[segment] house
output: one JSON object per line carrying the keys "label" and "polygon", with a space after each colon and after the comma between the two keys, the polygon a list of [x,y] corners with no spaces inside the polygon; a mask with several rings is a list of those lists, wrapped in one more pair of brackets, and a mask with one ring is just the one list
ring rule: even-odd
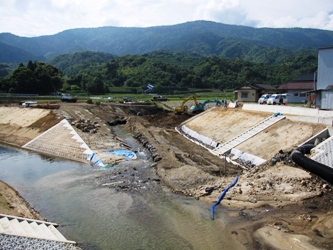
{"label": "house", "polygon": [[320,109],[331,110],[333,109],[333,45],[332,47],[320,48],[318,51],[318,76],[317,85],[315,89],[316,96],[315,99],[316,107]]}
{"label": "house", "polygon": [[257,102],[261,95],[266,94],[273,94],[277,92],[276,88],[270,85],[260,84],[249,84],[251,85],[246,85],[234,91],[236,101],[237,100],[243,102]]}
{"label": "house", "polygon": [[292,79],[290,82],[281,85],[278,89],[280,93],[286,93],[288,96],[288,102],[293,103],[306,103],[312,99],[311,95],[313,94],[309,93],[309,91],[311,91],[315,90],[316,80],[316,75],[312,73],[307,73],[309,74],[301,74]]}

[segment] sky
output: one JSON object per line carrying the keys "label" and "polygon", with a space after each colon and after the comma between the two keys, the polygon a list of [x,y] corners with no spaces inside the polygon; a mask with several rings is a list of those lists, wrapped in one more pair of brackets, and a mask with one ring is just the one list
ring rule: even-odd
{"label": "sky", "polygon": [[110,26],[123,27],[147,27],[178,24],[198,20],[204,20],[222,23],[255,27],[288,28],[295,27],[320,29],[333,31],[333,0],[0,0],[0,33],[7,32],[20,36],[31,37],[46,35],[52,35],[68,29]]}

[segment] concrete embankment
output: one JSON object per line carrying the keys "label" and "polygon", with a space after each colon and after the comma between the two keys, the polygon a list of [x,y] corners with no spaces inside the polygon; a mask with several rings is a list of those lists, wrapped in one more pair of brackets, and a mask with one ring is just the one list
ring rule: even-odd
{"label": "concrete embankment", "polygon": [[0,115],[2,118],[0,122],[0,126],[1,130],[0,135],[0,140],[5,143],[17,146],[22,146],[27,149],[37,152],[82,162],[87,162],[87,157],[91,152],[88,147],[66,120],[60,121],[50,110],[33,108],[5,107],[0,107]]}
{"label": "concrete embankment", "polygon": [[[76,129],[74,123],[73,127],[66,119],[63,119],[64,115],[60,112],[52,112],[52,110],[35,108],[7,107],[4,106],[0,108],[0,117],[3,117],[0,121],[0,142],[1,142],[19,147],[23,147],[29,150],[44,154],[72,160],[87,163],[91,162],[93,164],[102,157],[102,165],[107,164],[114,164],[124,159],[124,157],[110,154],[106,155],[102,153],[108,151],[103,149],[103,143],[98,143],[102,137],[109,138],[103,134],[99,137],[98,128],[101,126],[95,126],[94,133],[81,129]],[[88,142],[93,145],[93,151],[90,144],[89,147],[82,137],[83,135]],[[113,143],[109,150],[115,148]],[[82,124],[76,124],[78,128]],[[111,145],[109,140],[107,146]],[[93,154],[94,158],[89,159]]]}
{"label": "concrete embankment", "polygon": [[[296,146],[301,144],[319,132],[326,128],[326,126],[322,124],[309,123],[290,120],[288,115],[288,117],[269,127],[235,147],[239,150],[257,156],[263,159],[269,160],[282,149],[286,151],[291,150]],[[236,137],[240,134],[255,126],[270,116],[275,112],[269,111],[264,112],[245,110],[241,110],[218,108],[214,108],[207,112],[206,112],[199,116],[195,117],[184,124],[190,129],[201,135],[221,144],[226,142]]]}
{"label": "concrete embankment", "polygon": [[38,109],[23,108],[17,107],[6,107],[2,106],[0,109],[0,141],[5,143],[17,146],[21,146],[34,138],[49,128],[53,126],[60,121],[52,114],[50,110]]}
{"label": "concrete embankment", "polygon": [[243,110],[252,111],[268,112],[273,113],[279,112],[286,116],[290,119],[296,121],[315,123],[329,125],[333,126],[333,111],[325,110],[314,109],[314,108],[299,107],[275,105],[266,105],[250,104],[245,103],[242,108]]}

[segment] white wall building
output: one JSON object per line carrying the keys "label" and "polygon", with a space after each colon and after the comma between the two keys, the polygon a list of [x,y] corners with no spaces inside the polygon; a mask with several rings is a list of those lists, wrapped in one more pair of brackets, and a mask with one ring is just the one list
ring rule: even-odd
{"label": "white wall building", "polygon": [[316,90],[316,106],[321,109],[329,110],[333,110],[333,45],[332,47],[320,48],[318,51],[318,73]]}
{"label": "white wall building", "polygon": [[312,97],[310,97],[314,94],[310,94],[309,91],[311,91],[315,90],[316,77],[314,73],[309,73],[307,74],[301,74],[297,76],[289,82],[285,84],[280,85],[279,89],[278,87],[280,93],[284,93],[288,94],[288,103],[307,103],[312,101]]}

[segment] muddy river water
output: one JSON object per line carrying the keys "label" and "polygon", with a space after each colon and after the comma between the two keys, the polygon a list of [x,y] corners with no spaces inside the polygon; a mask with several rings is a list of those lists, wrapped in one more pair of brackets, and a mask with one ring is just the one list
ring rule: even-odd
{"label": "muddy river water", "polygon": [[[222,208],[216,209],[215,220],[211,220],[209,212],[210,204],[187,197],[180,196],[172,193],[160,184],[151,182],[140,185],[140,190],[128,192],[105,185],[100,185],[98,177],[108,173],[112,169],[96,169],[87,164],[83,164],[40,155],[0,145],[0,179],[15,188],[41,215],[50,221],[60,224],[59,230],[69,239],[77,242],[82,249],[234,249],[239,248],[230,239],[230,232],[225,229],[225,219]],[[154,170],[150,167],[151,162],[148,155],[142,150],[137,160],[124,163],[134,165],[139,177],[137,182],[140,182],[140,174],[154,176]],[[135,141],[129,141],[133,145],[139,148]],[[123,164],[116,167],[121,171]]]}

